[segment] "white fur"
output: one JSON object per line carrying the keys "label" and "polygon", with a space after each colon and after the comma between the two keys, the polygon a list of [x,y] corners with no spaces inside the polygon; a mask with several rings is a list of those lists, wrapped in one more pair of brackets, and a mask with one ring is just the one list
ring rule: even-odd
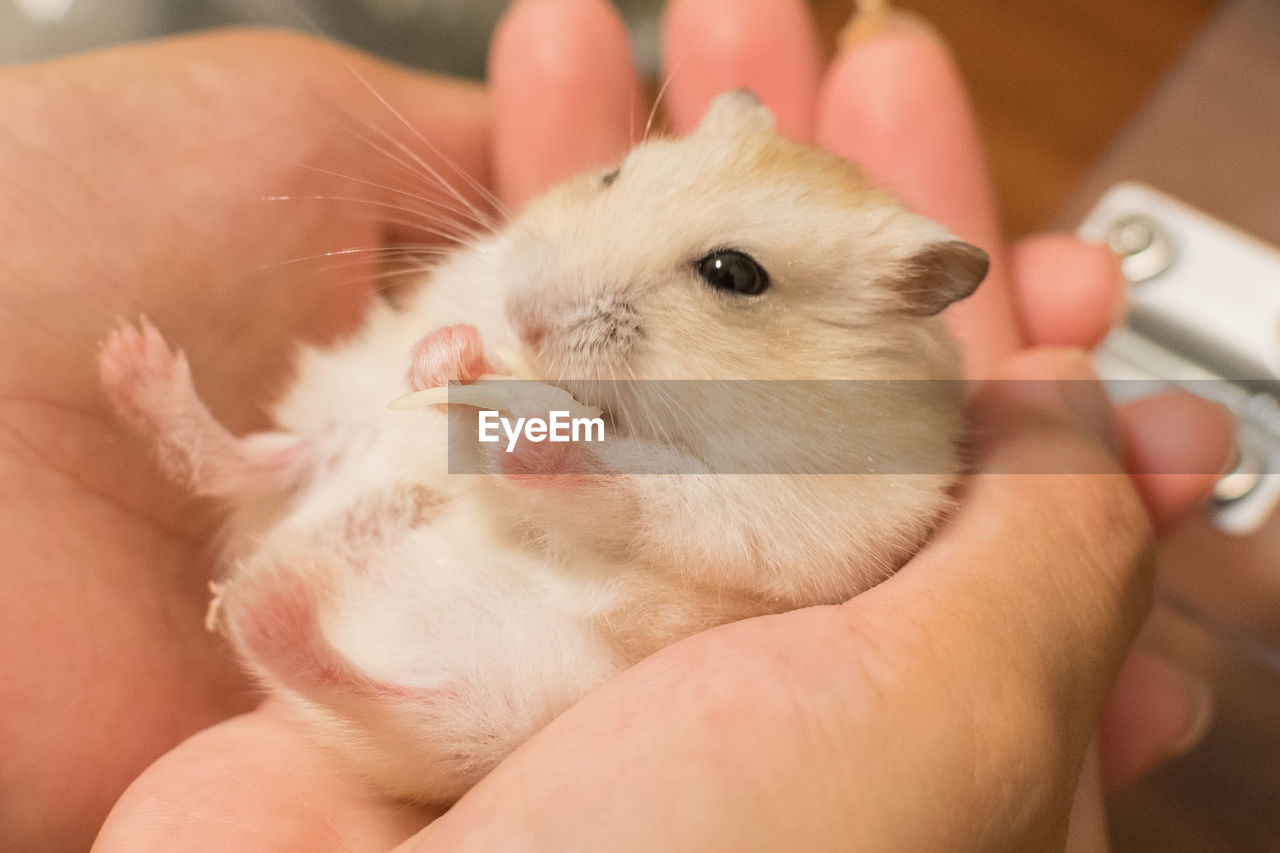
{"label": "white fur", "polygon": [[[758,417],[755,435],[741,435],[744,411],[665,411],[659,426],[641,412],[661,409],[661,399],[592,400],[593,379],[771,379],[956,378],[959,359],[939,320],[904,313],[891,284],[911,256],[950,235],[869,187],[846,164],[780,139],[765,111],[738,94],[721,97],[698,132],[683,141],[652,141],[631,153],[611,187],[591,173],[553,189],[504,230],[447,260],[406,308],[377,307],[361,333],[335,349],[304,351],[297,381],[275,412],[280,430],[309,437],[315,462],[310,482],[265,511],[260,501],[238,507],[228,548],[238,561],[222,595],[223,623],[253,669],[308,720],[318,738],[395,795],[445,803],[457,797],[525,738],[596,685],[660,646],[728,619],[848,599],[892,572],[920,545],[946,510],[958,466],[959,398],[945,389],[875,401],[853,397],[812,398],[799,409],[772,410],[768,396],[736,402]],[[521,345],[513,329],[526,320],[548,326],[545,346],[522,355],[584,400],[612,410],[624,434],[591,461],[605,470],[633,470],[641,461],[689,473],[603,477],[583,485],[539,490],[495,477],[447,474],[444,414],[388,412],[385,404],[404,392],[409,349],[427,331],[456,322],[478,326],[488,351]],[[355,671],[411,692],[401,699],[309,684],[288,673],[288,651],[253,645],[250,635],[280,590],[310,590],[323,641]],[[820,467],[835,450],[892,456],[920,474],[759,476],[710,472],[742,470],[744,447]],[[769,271],[774,286],[754,301],[711,290],[696,274],[695,261],[719,247],[747,251]]]}

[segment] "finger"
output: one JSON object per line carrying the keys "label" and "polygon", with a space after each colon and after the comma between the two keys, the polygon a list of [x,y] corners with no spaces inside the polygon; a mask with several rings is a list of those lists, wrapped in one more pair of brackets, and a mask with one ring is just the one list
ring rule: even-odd
{"label": "finger", "polygon": [[1026,239],[1014,245],[1009,254],[1009,271],[1022,338],[1034,346],[1056,346],[1092,348],[1108,333],[1124,309],[1124,292],[1118,259],[1107,247],[1088,243],[1069,235],[1044,235]]}
{"label": "finger", "polygon": [[1213,697],[1208,684],[1198,677],[1160,658],[1141,650],[1134,650],[1129,655],[1103,710],[1098,736],[1102,785],[1109,792],[1128,785],[1163,761],[1184,753],[1198,743],[1207,730],[1213,715]]}
{"label": "finger", "polygon": [[1009,734],[1021,744],[1033,743],[1059,763],[1083,754],[1111,682],[1149,606],[1152,563],[1150,529],[1142,503],[1108,449],[1116,430],[1105,395],[1081,353],[1032,352],[1013,358],[995,381],[975,396],[975,418],[985,443],[979,470],[970,478],[960,511],[922,553],[897,575],[846,605],[856,612],[879,614],[878,624],[891,625],[888,615],[910,613],[909,623],[973,638],[947,652],[948,666],[965,674],[976,694],[998,696],[1015,708],[1027,703],[1040,710],[1021,719],[1026,730]]}
{"label": "finger", "polygon": [[351,775],[342,773],[299,732],[296,722],[271,704],[198,733],[157,761],[129,787],[109,816],[93,848],[96,853],[164,851],[183,849],[349,851],[389,849],[420,828],[432,816],[419,809],[387,801]]}
{"label": "finger", "polygon": [[640,126],[641,100],[626,29],[616,8],[603,0],[524,0],[515,4],[499,25],[490,54],[490,80],[494,102],[494,149],[496,182],[501,198],[514,209],[550,185],[583,170],[616,162],[625,154]]}
{"label": "finger", "polygon": [[801,141],[811,138],[820,71],[819,54],[807,8],[800,0],[674,0],[666,9],[663,24],[663,74],[669,85],[665,106],[673,129],[682,134],[695,128],[712,99],[722,92],[742,87],[751,88],[774,114],[781,132]]}
{"label": "finger", "polygon": [[[5,148],[6,172],[18,180],[17,195],[41,202],[9,228],[16,245],[41,245],[42,218],[55,212],[65,228],[85,234],[85,249],[50,258],[35,252],[10,257],[14,281],[41,281],[41,287],[13,289],[12,313],[29,321],[6,343],[45,361],[60,360],[41,381],[94,395],[87,354],[70,350],[101,338],[111,317],[146,313],[184,342],[197,369],[210,365],[227,380],[225,399],[209,399],[216,409],[254,411],[254,392],[269,386],[291,360],[294,339],[324,339],[355,324],[366,304],[390,223],[459,204],[447,188],[420,170],[419,159],[482,181],[488,157],[488,103],[480,88],[406,72],[344,48],[292,34],[239,31],[178,38],[4,71],[6,98],[38,92],[26,105],[7,103],[0,113],[21,118],[21,130],[0,129],[0,137],[22,138],[22,148]],[[47,303],[73,307],[57,323],[64,346],[50,348]],[[46,165],[51,162],[75,163],[83,182]],[[356,250],[339,262],[333,252]]]}
{"label": "finger", "polygon": [[[1080,425],[1095,430],[1109,451],[1118,457],[1136,487],[1156,530],[1166,530],[1204,502],[1234,455],[1235,425],[1232,415],[1220,405],[1188,393],[1171,392],[1130,402],[1113,411],[1106,403],[1102,388],[1093,379],[1069,381],[1055,380],[1049,375],[1014,380],[1024,393],[1065,394],[1071,399],[1069,416]],[[977,431],[978,449],[1000,436]],[[1085,354],[1077,352],[1072,355],[1090,375]],[[1054,473],[1060,470],[1051,465],[1038,473]],[[1089,417],[1102,418],[1090,424]],[[1050,369],[1056,369],[1052,362],[1046,363]]]}
{"label": "finger", "polygon": [[1020,347],[1019,333],[1005,274],[993,197],[982,148],[961,80],[943,44],[918,29],[883,33],[843,50],[829,69],[819,97],[817,138],[820,144],[861,164],[871,178],[898,195],[908,206],[948,227],[958,236],[989,251],[993,261],[990,274],[976,293],[948,310],[949,324],[964,346],[969,376],[986,376],[1002,358]]}
{"label": "finger", "polygon": [[1157,528],[1167,529],[1206,499],[1234,455],[1235,429],[1234,419],[1222,406],[1186,393],[1169,393],[1134,401],[1119,410],[1125,468],[1130,471]]}
{"label": "finger", "polygon": [[[1120,422],[1105,389],[1094,373],[1089,354],[1077,349],[1041,349],[1028,351],[1005,362],[999,375],[986,382],[972,383],[972,397],[979,402],[971,406],[970,430],[974,453],[980,458],[1001,451],[1011,433],[1033,430],[1046,420],[1046,412],[1098,443],[1108,454],[1098,459],[1089,473],[1112,473],[1123,448]],[[1032,463],[1022,473],[1044,474],[1070,473],[1070,466],[1056,466],[1046,454],[1043,465]],[[981,400],[985,397],[1000,404],[993,408]]]}

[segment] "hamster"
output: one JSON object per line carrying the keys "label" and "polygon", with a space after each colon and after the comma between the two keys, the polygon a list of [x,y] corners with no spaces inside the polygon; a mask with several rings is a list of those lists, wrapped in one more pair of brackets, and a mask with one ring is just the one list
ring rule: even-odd
{"label": "hamster", "polygon": [[[249,668],[319,742],[392,796],[439,805],[456,800],[520,743],[592,689],[657,649],[725,621],[847,599],[885,578],[917,550],[945,514],[960,467],[961,399],[955,383],[864,383],[877,390],[831,396],[821,389],[778,404],[770,383],[747,382],[731,411],[675,407],[627,397],[672,380],[896,380],[960,378],[959,353],[937,313],[974,290],[987,271],[987,256],[870,185],[851,163],[783,138],[757,98],[741,90],[716,98],[697,130],[685,138],[645,141],[616,168],[581,175],[549,190],[504,227],[452,253],[402,305],[378,304],[357,335],[328,349],[302,349],[295,382],[274,408],[275,431],[235,438],[202,406],[186,363],[147,322],[119,327],[103,345],[98,364],[108,398],[124,420],[153,443],[164,472],[227,507],[225,565],[210,616]],[[529,444],[511,454],[499,443],[480,450],[487,475],[449,474],[449,436],[475,409],[390,412],[388,402],[415,389],[473,381],[502,368],[505,348],[531,372],[605,413],[610,440],[600,444]],[[899,473],[817,473],[848,447],[900,461]],[[743,458],[800,459],[800,473],[747,474]]]}

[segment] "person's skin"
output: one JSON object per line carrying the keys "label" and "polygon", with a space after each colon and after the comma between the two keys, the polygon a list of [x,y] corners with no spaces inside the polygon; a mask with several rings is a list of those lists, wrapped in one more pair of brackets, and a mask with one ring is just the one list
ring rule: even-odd
{"label": "person's skin", "polygon": [[[94,375],[94,349],[117,318],[145,313],[189,353],[202,397],[234,431],[263,426],[262,408],[285,379],[295,340],[323,341],[354,326],[375,282],[372,252],[305,264],[287,261],[428,235],[405,208],[426,204],[385,188],[406,178],[386,152],[432,158],[432,146],[513,207],[556,178],[618,158],[644,125],[622,26],[604,0],[525,0],[512,11],[494,45],[492,91],[406,73],[331,46],[279,34],[225,35],[146,45],[0,73],[0,235],[0,450],[0,638],[7,655],[0,697],[0,832],[11,849],[83,849],[128,781],[146,769],[113,811],[97,849],[386,849],[413,834],[431,815],[384,801],[317,755],[271,703],[259,707],[222,641],[202,631],[216,526],[212,509],[162,481],[143,447],[111,418]],[[847,605],[743,622],[682,642],[623,675],[538,735],[411,845],[416,849],[849,849],[860,843],[917,850],[942,837],[948,849],[994,849],[1061,839],[1078,772],[1099,716],[1102,785],[1123,783],[1194,736],[1198,711],[1185,678],[1156,660],[1131,658],[1105,711],[1102,704],[1147,603],[1148,516],[1160,527],[1193,505],[1210,478],[1152,476],[1176,452],[1224,456],[1227,426],[1216,411],[1173,398],[1122,414],[1112,436],[1104,405],[1030,399],[1011,388],[978,398],[973,411],[989,441],[961,513],[901,575]],[[752,84],[789,132],[859,156],[872,176],[991,251],[998,264],[981,297],[954,317],[974,369],[986,376],[1087,376],[1077,357],[1041,352],[1007,358],[1025,345],[1089,346],[1105,328],[1117,301],[1115,263],[1099,250],[1056,237],[1001,250],[972,123],[946,54],[921,34],[886,34],[845,53],[823,79],[799,0],[678,0],[668,12],[666,42],[674,73],[666,103],[675,130],[688,128],[714,91]],[[1138,476],[1000,477],[1000,467],[1051,452],[1057,469],[1107,470],[1114,438]],[[1098,775],[1088,772],[1076,816],[1078,849],[1096,849]],[[1143,436],[1181,422],[1189,441],[1155,446]],[[424,178],[411,191],[440,201],[444,191]],[[1073,314],[1064,317],[1060,283],[1071,283]]]}

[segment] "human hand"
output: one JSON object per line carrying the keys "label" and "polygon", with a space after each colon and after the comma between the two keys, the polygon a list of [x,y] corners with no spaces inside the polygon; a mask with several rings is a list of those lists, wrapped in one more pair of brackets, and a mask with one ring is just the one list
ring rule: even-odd
{"label": "human hand", "polygon": [[[217,523],[211,508],[158,477],[149,448],[122,429],[106,405],[94,370],[95,350],[117,318],[146,314],[184,345],[205,401],[236,432],[264,427],[262,409],[284,382],[296,340],[323,341],[354,327],[380,276],[381,248],[394,243],[435,244],[494,212],[487,196],[496,182],[524,186],[620,157],[628,141],[615,133],[639,97],[610,98],[635,85],[634,72],[594,64],[590,15],[564,31],[579,42],[557,91],[582,107],[583,127],[562,126],[554,151],[524,153],[514,142],[494,143],[490,97],[479,87],[397,70],[347,50],[284,34],[248,33],[196,36],[0,72],[0,169],[8,182],[0,206],[7,255],[0,271],[0,316],[6,343],[1,360],[0,567],[8,587],[0,617],[8,663],[0,704],[0,733],[5,753],[0,825],[8,849],[84,849],[124,787],[145,767],[184,738],[259,702],[221,639],[202,631]],[[537,98],[503,107],[504,128],[521,128],[540,113]],[[286,747],[254,751],[260,743],[251,736],[230,763],[259,757],[267,767]],[[447,192],[432,168],[457,189]]]}
{"label": "human hand", "polygon": [[[85,849],[123,788],[150,763],[184,738],[259,702],[221,639],[202,630],[217,522],[209,507],[160,479],[149,451],[108,412],[95,373],[95,349],[118,317],[149,316],[184,344],[206,402],[237,432],[263,426],[261,407],[284,381],[296,339],[324,340],[354,326],[377,281],[378,248],[391,241],[442,243],[432,232],[458,228],[438,221],[437,210],[487,203],[471,183],[489,184],[493,168],[518,179],[520,165],[492,161],[490,103],[480,87],[398,71],[347,50],[283,34],[199,36],[0,72],[0,172],[7,177],[0,208],[6,255],[0,270],[0,316],[5,344],[0,362],[0,565],[7,591],[0,609],[6,664],[0,707],[4,760],[0,832],[8,849]],[[417,163],[432,164],[461,189],[461,199],[451,195]],[[576,157],[594,141],[589,130],[564,142],[565,156]],[[436,148],[461,171],[443,165]]]}
{"label": "human hand", "polygon": [[[931,544],[895,576],[842,606],[813,608],[725,625],[662,650],[611,681],[534,736],[403,850],[1049,850],[1065,843],[1076,784],[1101,706],[1150,599],[1150,525],[1141,499],[1110,454],[1119,433],[1102,390],[1079,354],[1040,350],[1007,360],[997,382],[979,392],[973,405],[982,461],[968,483],[961,508]],[[1102,839],[1083,836],[1071,850],[1094,850]]]}
{"label": "human hand", "polygon": [[[634,84],[618,22],[594,2],[530,3],[509,25],[495,61],[494,131],[483,96],[462,86],[421,80],[296,39],[260,36],[204,42],[200,48],[159,45],[5,74],[11,142],[3,148],[7,174],[23,176],[3,216],[15,239],[5,297],[12,362],[6,366],[6,425],[15,450],[6,463],[24,489],[7,498],[6,570],[15,576],[9,606],[14,696],[42,706],[5,703],[19,760],[8,765],[19,785],[40,777],[44,794],[21,812],[46,827],[68,812],[85,815],[63,842],[80,840],[125,778],[176,739],[251,703],[221,643],[199,632],[212,518],[151,476],[145,449],[113,431],[92,378],[92,347],[113,317],[145,311],[186,343],[206,398],[227,424],[242,429],[260,425],[255,409],[281,375],[293,337],[324,338],[354,323],[372,280],[373,260],[343,269],[293,271],[278,262],[423,233],[398,223],[404,210],[359,219],[370,204],[401,201],[387,189],[387,161],[342,127],[354,115],[358,134],[378,140],[389,114],[342,62],[347,61],[439,148],[481,182],[489,173],[512,205],[554,178],[617,157],[636,126]],[[382,803],[325,767],[268,706],[198,735],[139,780],[102,845],[161,842],[167,826],[188,843],[199,826],[194,803],[213,829],[248,841],[285,838],[375,846],[404,835],[425,818]],[[818,73],[812,49],[798,39],[768,61]],[[761,33],[758,8],[734,5],[721,20],[747,20],[738,51]],[[60,523],[75,535],[55,536],[45,512],[31,525],[25,506],[58,506]],[[275,206],[255,201],[264,195],[355,197]],[[424,157],[427,147],[391,122],[394,138]],[[89,640],[113,653],[108,663],[86,665]],[[673,11],[671,43],[695,49],[694,32],[680,32]],[[30,735],[43,726],[64,745],[54,750]],[[688,89],[678,76],[670,100],[674,107]],[[684,3],[694,18],[710,14],[705,4]],[[86,242],[65,252],[68,231]],[[41,554],[40,574],[20,570]],[[48,171],[47,162],[71,164],[69,171]],[[799,37],[774,22],[775,37]],[[547,88],[567,92],[561,99],[544,99]]]}
{"label": "human hand", "polygon": [[[407,848],[418,849],[1043,849],[1069,840],[1072,851],[1106,848],[1099,788],[1118,786],[1198,736],[1206,710],[1194,684],[1165,663],[1134,652],[1117,671],[1144,611],[1150,583],[1140,498],[1157,527],[1164,528],[1205,494],[1225,453],[1231,430],[1221,414],[1186,398],[1163,398],[1125,409],[1113,429],[1094,385],[1073,403],[1019,399],[1016,385],[977,405],[1000,438],[953,525],[904,572],[844,607],[739,623],[679,644],[636,667],[540,733]],[[1122,299],[1114,257],[1067,237],[1038,238],[1002,248],[975,133],[954,70],[936,42],[912,31],[886,33],[839,58],[820,78],[797,3],[686,1],[668,10],[667,54],[677,68],[668,100],[676,129],[691,128],[714,92],[744,84],[757,90],[790,132],[852,156],[909,202],[992,252],[997,265],[979,295],[951,312],[975,376],[1066,378],[1078,383],[1091,374],[1072,358],[1041,354],[1006,360],[1026,344],[1091,346],[1106,332]],[[1019,478],[997,473],[1011,458],[1034,471],[1048,448],[1061,477]],[[1126,460],[1137,492],[1108,458],[1108,446]],[[1024,407],[1035,412],[1033,430],[1010,426]],[[1099,720],[1101,756],[1085,751]],[[1102,426],[1083,426],[1076,408],[1089,409]],[[1166,476],[1174,464],[1205,475]],[[989,542],[993,524],[1009,533]]]}

